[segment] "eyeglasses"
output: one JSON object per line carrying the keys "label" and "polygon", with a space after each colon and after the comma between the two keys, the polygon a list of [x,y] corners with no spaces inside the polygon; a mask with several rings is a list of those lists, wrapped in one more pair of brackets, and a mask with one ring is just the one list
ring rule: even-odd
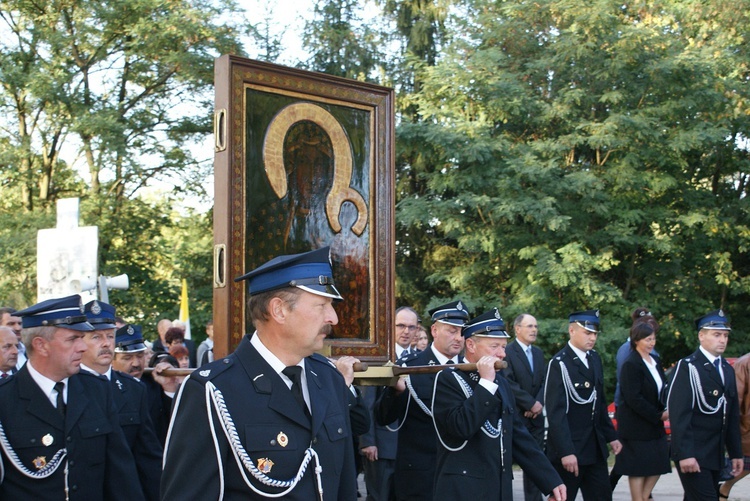
{"label": "eyeglasses", "polygon": [[419,327],[416,325],[396,324],[396,328],[400,330],[414,331]]}

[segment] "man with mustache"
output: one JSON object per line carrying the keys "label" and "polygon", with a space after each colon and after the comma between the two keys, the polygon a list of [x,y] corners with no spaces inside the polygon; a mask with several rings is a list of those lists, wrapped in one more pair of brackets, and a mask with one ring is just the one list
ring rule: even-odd
{"label": "man with mustache", "polygon": [[148,399],[145,385],[129,375],[112,369],[115,343],[115,308],[107,303],[94,300],[85,305],[85,313],[89,323],[94,327],[94,331],[86,332],[83,339],[88,349],[82,354],[81,369],[105,379],[111,384],[116,408],[120,418],[120,424],[134,458],[141,486],[147,500],[159,500],[159,488],[161,473],[162,448],[157,438],[149,413]]}
{"label": "man with mustache", "polygon": [[358,496],[349,410],[353,395],[347,383],[353,379],[352,363],[357,360],[349,356],[346,364],[339,359],[341,372],[327,359],[315,353],[323,348],[324,340],[339,321],[332,302],[343,300],[334,286],[329,247],[309,252],[277,257],[237,279],[248,281],[248,311],[256,332],[246,335],[234,352],[226,357],[203,366],[184,380],[177,396],[165,449],[162,482],[162,500],[261,499],[272,496],[294,501],[325,500],[353,501]]}
{"label": "man with mustache", "polygon": [[82,356],[87,349],[83,334],[94,330],[86,318],[80,296],[72,296],[47,300],[16,313],[22,320],[22,336],[28,351],[28,361],[16,374],[0,383],[0,423],[4,437],[1,461],[4,475],[0,487],[0,499],[67,499],[71,501],[118,500],[126,501],[144,499],[139,483],[126,481],[137,476],[133,458],[121,429],[109,383],[89,373],[79,373]]}

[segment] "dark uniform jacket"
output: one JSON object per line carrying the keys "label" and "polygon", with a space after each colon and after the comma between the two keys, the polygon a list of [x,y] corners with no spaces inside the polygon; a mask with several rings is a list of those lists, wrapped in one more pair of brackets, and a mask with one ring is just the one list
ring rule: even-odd
{"label": "dark uniform jacket", "polygon": [[662,381],[662,391],[657,391],[657,386],[654,379],[640,354],[636,351],[632,351],[622,365],[620,375],[620,384],[623,403],[617,407],[618,435],[621,439],[630,440],[652,440],[660,438],[666,434],[663,421],[660,419],[665,409],[660,394],[666,394],[666,380],[658,357],[652,356],[656,362],[659,375]]}
{"label": "dark uniform jacket", "polygon": [[[268,477],[283,481],[293,479],[298,472],[307,448],[312,447],[319,457],[325,500],[356,500],[357,491],[349,413],[350,392],[341,375],[327,359],[316,354],[304,360],[312,414],[312,423],[283,380],[260,355],[250,342],[250,336],[245,336],[234,353],[225,358],[203,366],[184,381],[175,403],[173,420],[165,449],[165,463],[162,479],[162,498],[166,500],[267,499],[250,489],[243,478],[241,468],[253,486],[264,492],[277,493],[285,489],[261,484],[243,466],[239,467],[234,452],[244,450],[255,467],[265,470]],[[314,458],[298,484],[282,499],[308,501],[318,499]],[[209,383],[221,392],[226,412],[233,422],[239,447],[230,446],[222,420],[218,418],[213,402],[207,407],[207,387]]]}
{"label": "dark uniform jacket", "polygon": [[[375,406],[375,421],[382,426],[398,421],[401,426],[398,431],[397,453],[394,478],[394,489],[398,499],[432,499],[434,482],[436,454],[436,434],[431,416],[425,413],[415,400],[411,397],[408,389],[398,396],[393,387],[388,387],[379,396]],[[434,373],[410,376],[411,383],[416,393],[427,409],[431,408],[433,386],[435,378]],[[396,364],[408,366],[440,365],[430,346],[426,350],[399,360]]]}
{"label": "dark uniform jacket", "polygon": [[523,416],[523,412],[530,410],[537,401],[544,404],[544,385],[547,367],[542,350],[535,346],[531,346],[534,365],[533,374],[525,353],[521,345],[514,341],[507,345],[505,360],[509,366],[503,370],[503,374],[510,384],[517,406],[520,411],[521,418],[528,428],[544,429],[544,416],[541,412],[536,418],[530,419]]}
{"label": "dark uniform jacket", "polygon": [[[669,409],[671,430],[671,456],[675,462],[689,458],[695,458],[701,467],[710,470],[719,470],[723,467],[725,449],[730,458],[742,458],[742,454],[739,427],[739,408],[736,382],[734,370],[722,357],[722,367],[725,380],[723,384],[719,373],[699,349],[690,356],[679,361],[674,373],[670,386],[667,405]],[[698,404],[699,395],[694,395],[689,366],[695,367],[703,398],[708,407],[715,407],[723,395],[726,399],[726,412],[722,406],[717,412],[712,413]]]}
{"label": "dark uniform jacket", "polygon": [[[476,371],[469,373],[452,369],[446,369],[437,375],[433,408],[435,421],[441,440],[449,447],[455,449],[465,445],[457,451],[451,451],[442,445],[438,445],[434,500],[444,499],[474,501],[489,499],[506,500],[513,499],[512,478],[512,462],[517,462],[532,479],[542,492],[549,493],[563,482],[520,419],[510,386],[502,376],[497,375],[494,381],[499,389],[493,394],[478,383],[480,378]],[[490,436],[483,427],[488,422],[492,427],[503,430],[500,436]],[[471,395],[467,398],[461,383],[456,378],[457,374],[471,389]],[[500,418],[502,422],[498,428]]]}
{"label": "dark uniform jacket", "polygon": [[148,500],[158,500],[161,475],[163,449],[156,435],[149,413],[149,402],[145,385],[131,376],[118,371],[112,370],[110,381],[121,426],[127,442],[133,454],[144,494]]}
{"label": "dark uniform jacket", "polygon": [[164,447],[169,426],[173,404],[173,398],[167,395],[159,383],[154,380],[152,374],[144,374],[140,382],[145,385],[147,395],[149,416],[153,425],[160,446]]}
{"label": "dark uniform jacket", "polygon": [[[598,462],[597,447],[603,458],[608,458],[607,444],[617,439],[616,432],[606,410],[607,402],[603,387],[603,371],[600,357],[593,349],[589,353],[589,368],[587,368],[570,346],[566,345],[549,361],[545,393],[545,405],[549,427],[548,431],[547,454],[553,464],[558,464],[563,456],[575,454],[579,465],[590,465]],[[581,399],[588,400],[595,388],[598,393],[593,403],[579,404],[569,397],[564,380],[561,364],[565,366],[570,379],[569,383]]]}
{"label": "dark uniform jacket", "polygon": [[67,461],[69,496],[70,501],[123,500],[144,499],[139,484],[132,481],[137,475],[133,459],[119,424],[111,390],[106,381],[87,373],[69,376],[66,415],[64,419],[32,378],[26,365],[14,377],[4,380],[0,385],[0,422],[10,447],[23,467],[35,474],[38,470],[34,464],[50,463],[60,448],[67,448],[67,456],[53,474],[44,479],[32,479],[22,474],[3,447],[2,460],[3,479],[0,485],[0,499],[17,500],[65,500],[65,469]]}

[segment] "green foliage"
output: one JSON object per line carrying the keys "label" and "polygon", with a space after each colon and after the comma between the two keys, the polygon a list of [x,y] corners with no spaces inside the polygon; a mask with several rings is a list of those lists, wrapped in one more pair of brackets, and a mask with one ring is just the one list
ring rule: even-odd
{"label": "green foliage", "polygon": [[538,317],[543,328],[542,346],[550,356],[566,337],[567,313],[584,308],[601,308],[604,330],[598,346],[608,364],[627,335],[630,311],[647,304],[663,324],[658,347],[668,364],[691,351],[697,346],[692,319],[719,306],[731,313],[736,329],[728,354],[741,354],[750,346],[741,334],[750,328],[747,195],[747,91],[744,81],[748,58],[738,33],[747,33],[746,15],[729,21],[735,36],[717,33],[708,8],[693,12],[676,2],[631,6],[607,0],[584,3],[555,0],[540,2],[466,1],[460,18],[450,20],[462,35],[453,37],[434,66],[421,67],[421,88],[407,99],[417,106],[419,121],[398,127],[397,218],[398,304],[415,304],[422,311],[436,301],[462,297],[476,314],[497,305],[507,320],[526,310]]}

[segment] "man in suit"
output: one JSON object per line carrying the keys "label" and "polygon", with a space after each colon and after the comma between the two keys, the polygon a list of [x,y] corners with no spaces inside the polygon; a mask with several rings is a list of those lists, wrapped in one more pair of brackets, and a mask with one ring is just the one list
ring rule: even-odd
{"label": "man in suit", "polygon": [[155,501],[159,499],[159,490],[163,449],[159,442],[149,415],[148,399],[145,386],[133,377],[112,369],[115,342],[115,308],[107,303],[94,300],[85,305],[85,313],[89,323],[93,326],[95,330],[85,333],[84,340],[88,348],[82,355],[81,370],[105,378],[111,385],[121,428],[134,458],[142,490],[148,500]]}
{"label": "man in suit", "polygon": [[566,497],[565,486],[540,447],[522,422],[509,384],[495,369],[495,363],[504,359],[508,335],[497,307],[467,322],[461,331],[466,340],[465,362],[476,364],[476,370],[466,371],[451,368],[443,370],[436,377],[432,409],[438,436],[437,469],[435,479],[435,499],[444,499],[474,501],[481,499],[512,499],[512,463],[517,462],[529,477],[556,501],[564,501]]}
{"label": "man in suit", "polygon": [[569,498],[575,499],[580,488],[584,500],[604,501],[613,499],[609,481],[607,460],[608,454],[607,443],[617,455],[622,447],[606,410],[607,400],[603,386],[604,380],[601,359],[593,349],[598,335],[600,320],[598,310],[586,310],[572,313],[569,317],[569,342],[549,361],[544,399],[549,427],[548,433],[547,454],[566,485]]}
{"label": "man in suit", "polygon": [[23,325],[22,335],[30,357],[19,373],[0,382],[0,422],[7,441],[2,448],[3,481],[0,485],[0,499],[10,499],[129,500],[144,499],[139,484],[127,481],[137,477],[133,459],[119,424],[109,384],[93,375],[78,373],[82,355],[87,350],[82,336],[93,328],[86,320],[79,295],[44,301],[19,312]]}
{"label": "man in suit", "polygon": [[0,379],[4,379],[12,375],[17,371],[16,366],[18,358],[18,340],[15,334],[11,328],[3,326],[0,326]]}
{"label": "man in suit", "polygon": [[696,320],[695,324],[698,331],[699,347],[693,354],[679,361],[674,372],[667,400],[671,427],[671,456],[674,461],[688,501],[717,500],[719,475],[724,463],[725,450],[731,459],[733,476],[739,474],[743,468],[743,459],[740,436],[738,396],[734,370],[722,356],[726,348],[731,328],[723,310],[715,310]]}
{"label": "man in suit", "polygon": [[[352,394],[344,379],[354,374],[342,375],[332,363],[315,352],[323,348],[324,340],[338,320],[332,301],[343,300],[334,286],[329,247],[310,252],[278,257],[235,280],[247,280],[249,292],[248,311],[256,332],[244,337],[235,351],[225,358],[203,366],[184,381],[177,397],[166,446],[162,487],[162,499],[263,499],[271,493],[287,500],[354,500],[358,494],[348,405]],[[352,371],[350,363],[343,370]]]}
{"label": "man in suit", "polygon": [[[395,387],[388,387],[379,396],[375,406],[375,420],[383,427],[398,420],[398,440],[394,482],[396,500],[433,500],[433,494],[436,453],[436,436],[432,419],[431,404],[435,374],[422,374],[400,379]],[[462,362],[460,355],[464,345],[461,328],[470,316],[461,301],[455,301],[430,310],[433,323],[431,329],[434,341],[426,351],[400,359],[397,363],[408,366],[437,365]]]}
{"label": "man in suit", "polygon": [[[536,441],[540,448],[544,450],[545,421],[543,411],[544,382],[546,378],[546,363],[542,350],[534,346],[538,333],[538,326],[535,317],[529,314],[521,314],[516,317],[514,324],[515,340],[508,345],[505,351],[505,359],[508,365],[503,372],[513,392],[518,412],[522,417],[522,421]],[[524,474],[523,483],[525,501],[541,501],[542,497],[541,491],[531,479],[530,475]]]}
{"label": "man in suit", "polygon": [[[393,476],[395,472],[395,465],[398,437],[397,433],[389,430],[397,427],[397,422],[389,425],[381,425],[376,422],[374,415],[374,406],[378,395],[385,391],[385,387],[363,386],[360,389],[364,403],[370,411],[371,421],[370,429],[359,437],[359,452],[363,458],[363,467],[368,501],[388,501],[394,498]],[[419,326],[419,320],[416,311],[407,306],[398,307],[395,313],[394,347],[397,361],[403,355],[408,355],[412,353],[410,346],[413,338]]]}

